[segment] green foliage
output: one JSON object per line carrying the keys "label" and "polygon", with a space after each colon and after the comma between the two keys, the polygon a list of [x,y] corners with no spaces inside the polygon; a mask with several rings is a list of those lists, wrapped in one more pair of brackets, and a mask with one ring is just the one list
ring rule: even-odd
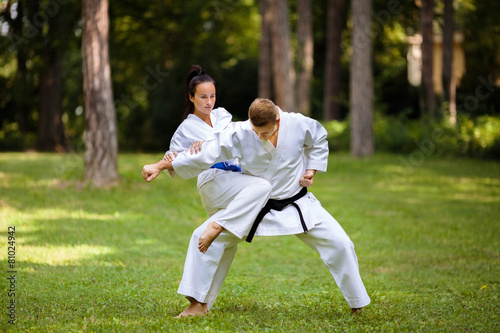
{"label": "green foliage", "polygon": [[[408,118],[402,114],[398,116],[385,116],[377,113],[374,124],[374,132],[377,151],[408,154],[420,151],[426,155],[445,156],[456,156],[495,159],[500,159],[500,117],[486,115],[473,118],[460,115],[456,126],[451,125],[446,119],[436,122],[428,122]],[[328,132],[329,147],[333,151],[348,151],[350,143],[349,130],[349,119],[341,122],[333,121],[323,123]]]}
{"label": "green foliage", "polygon": [[4,247],[0,254],[4,283],[1,307],[7,308],[7,227],[16,226],[16,321],[14,326],[8,324],[5,312],[0,325],[0,331],[26,332],[300,332],[497,332],[500,328],[500,261],[500,224],[500,167],[498,163],[466,159],[437,159],[431,156],[410,168],[400,155],[378,155],[361,160],[342,154],[331,154],[328,172],[316,175],[312,190],[326,208],[341,224],[355,244],[362,276],[372,301],[361,316],[352,316],[346,303],[318,255],[294,237],[258,237],[250,244],[242,243],[218,299],[207,317],[173,319],[189,302],[176,293],[191,232],[205,220],[194,178],[187,181],[163,175],[148,185],[140,177],[141,165],[158,160],[161,155],[119,155],[120,186],[108,189],[98,189],[82,183],[83,158],[74,154],[2,153],[0,157],[0,227],[3,232]]}
{"label": "green foliage", "polygon": [[192,64],[199,64],[216,80],[218,92],[216,106],[222,106],[231,111],[236,118],[246,118],[246,109],[256,95],[259,19],[257,8],[253,1],[228,0],[224,1],[207,1],[127,2],[111,7],[110,14],[112,30],[110,34],[110,56],[120,132],[119,143],[123,150],[147,150],[154,151],[167,149],[172,134],[180,123],[185,104],[184,93],[185,77]]}
{"label": "green foliage", "polygon": [[4,120],[3,125],[0,129],[0,151],[20,151],[30,148],[34,143],[34,134],[24,135],[19,131],[18,127],[18,123],[10,123]]}
{"label": "green foliage", "polygon": [[350,135],[349,120],[343,121],[332,120],[332,121],[322,123],[328,133],[327,139],[328,141],[330,151],[348,151],[350,143]]}
{"label": "green foliage", "polygon": [[459,149],[465,154],[472,156],[500,159],[500,117],[484,115],[473,119],[466,117],[459,117]]}
{"label": "green foliage", "polygon": [[[174,131],[180,122],[184,107],[184,78],[191,64],[200,64],[216,79],[218,94],[217,106],[226,107],[237,120],[246,119],[247,108],[257,93],[260,20],[257,0],[128,1],[110,1],[110,58],[113,88],[119,131],[119,144],[121,151],[152,151],[165,150]],[[85,128],[81,55],[81,1],[8,1],[3,3],[18,9],[0,11],[0,121],[3,138],[0,150],[21,150],[33,147],[38,127],[40,79],[49,51],[58,53],[62,61],[62,88],[63,122],[71,146],[78,152],[83,148],[82,137]],[[379,114],[395,116],[395,120],[379,119],[374,127],[383,129],[383,133],[377,133],[377,146],[384,150],[407,151],[414,149],[413,141],[427,134],[424,126],[409,124],[400,118],[420,118],[418,90],[407,83],[406,37],[419,31],[419,9],[414,2],[374,0],[372,18],[373,62],[375,93],[374,108]],[[455,28],[464,34],[466,73],[460,82],[457,93],[457,105],[462,113],[468,112],[472,122],[480,127],[481,120],[473,119],[484,115],[498,116],[500,108],[500,91],[498,87],[480,86],[485,81],[498,80],[498,63],[500,27],[497,17],[499,1],[455,0]],[[314,119],[322,119],[325,66],[326,0],[313,1],[314,71],[311,86],[311,108]],[[342,107],[341,118],[349,120],[349,76],[351,25],[349,3],[345,7],[345,27],[342,33],[341,91],[338,97]],[[456,133],[445,125],[438,125],[446,132],[447,148],[456,147],[458,151],[450,153],[477,156],[496,156],[495,149],[481,147],[482,143],[460,137],[470,135],[466,130]],[[291,33],[294,39],[297,18],[296,3],[290,2]],[[442,2],[436,2],[435,27],[438,31],[443,21]],[[24,134],[12,133],[12,124],[20,123],[20,110],[26,110],[26,125],[16,127]],[[348,149],[348,132],[331,146]],[[478,107],[473,98],[479,99]]]}
{"label": "green foliage", "polygon": [[[464,42],[464,47],[466,56],[467,70],[464,77],[461,81],[461,89],[464,95],[469,95],[474,93],[480,76],[486,77],[493,74],[497,80],[499,76],[498,67],[499,69],[500,39],[500,23],[489,14],[500,11],[500,2],[496,1],[490,2],[465,0],[458,3],[457,20],[465,35]],[[498,113],[500,105],[500,93],[496,93],[497,106],[496,113]],[[481,36],[486,36],[487,33],[490,38],[478,38]]]}

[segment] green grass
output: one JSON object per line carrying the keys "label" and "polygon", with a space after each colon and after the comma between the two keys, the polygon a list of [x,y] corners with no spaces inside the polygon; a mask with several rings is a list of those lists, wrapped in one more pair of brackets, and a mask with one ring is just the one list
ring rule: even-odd
{"label": "green grass", "polygon": [[[242,243],[219,297],[208,316],[183,319],[172,319],[187,306],[187,301],[176,293],[191,232],[206,218],[193,180],[171,179],[164,174],[149,185],[140,178],[141,165],[159,160],[160,155],[121,155],[119,160],[120,186],[108,190],[82,185],[83,159],[77,155],[0,153],[0,228],[3,239],[0,246],[1,300],[0,330],[24,332],[340,332],[500,332],[500,163],[462,159],[437,159],[430,157],[407,164],[411,156],[379,155],[359,161],[344,154],[331,154],[328,173],[317,175],[312,190],[326,208],[343,226],[355,244],[362,276],[372,301],[361,316],[353,317],[329,273],[317,255],[293,236],[256,238],[252,244]],[[16,250],[15,325],[8,324],[9,269],[7,259],[9,226],[15,226]]]}

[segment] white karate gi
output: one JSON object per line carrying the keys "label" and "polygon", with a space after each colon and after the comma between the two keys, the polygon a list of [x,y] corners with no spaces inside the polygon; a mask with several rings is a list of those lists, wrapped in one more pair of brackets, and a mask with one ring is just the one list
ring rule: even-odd
{"label": "white karate gi", "polygon": [[[267,201],[271,188],[270,183],[266,180],[237,172],[211,168],[209,164],[199,175],[197,185],[204,208],[210,217],[206,222],[215,221],[240,239],[248,232],[249,227],[262,207]],[[190,148],[194,142],[206,140],[211,134],[219,132],[231,124],[232,116],[223,108],[213,109],[210,115],[212,127],[196,116],[191,114],[184,120],[173,135],[169,149],[166,154],[173,152],[183,152]],[[237,159],[226,159],[226,165],[238,165]],[[212,217],[214,213],[224,208],[216,217]],[[176,172],[169,172],[172,178]]]}
{"label": "white karate gi", "polygon": [[[177,173],[184,178],[194,177],[212,163],[230,158],[238,158],[245,173],[262,177],[272,184],[271,199],[281,199],[290,198],[300,191],[301,187],[299,181],[306,169],[312,169],[322,172],[326,171],[328,155],[327,131],[316,121],[300,114],[287,113],[280,110],[280,124],[276,149],[268,140],[260,140],[253,131],[250,121],[234,123],[223,131],[213,134],[203,145],[202,150],[198,155],[180,154],[172,164]],[[294,234],[319,254],[333,276],[344,297],[351,308],[358,308],[366,306],[370,300],[360,276],[358,264],[353,243],[338,223],[324,208],[311,192],[295,202],[300,206],[309,232],[304,234],[296,207],[290,206],[281,211],[271,211],[264,217],[255,234],[261,236]],[[205,223],[194,231],[188,250],[183,276],[178,292],[207,304],[209,310],[216,299],[237,249],[237,245],[241,240],[224,231],[214,241],[204,255],[197,250],[197,240],[206,227]]]}

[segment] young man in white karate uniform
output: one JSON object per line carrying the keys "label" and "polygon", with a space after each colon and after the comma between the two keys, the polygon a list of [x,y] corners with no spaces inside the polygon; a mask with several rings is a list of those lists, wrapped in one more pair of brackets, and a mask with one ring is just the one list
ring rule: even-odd
{"label": "young man in white karate uniform", "polygon": [[[164,169],[174,170],[183,178],[194,177],[215,163],[232,158],[238,158],[242,169],[247,174],[264,178],[270,182],[272,187],[268,211],[261,214],[246,239],[250,242],[254,231],[256,236],[294,235],[317,252],[331,273],[344,297],[354,313],[369,304],[370,300],[360,276],[357,259],[352,242],[340,225],[321,205],[314,195],[304,189],[312,185],[315,172],[326,172],[328,156],[327,132],[317,121],[299,114],[281,111],[272,101],[265,99],[256,99],[249,108],[249,120],[235,123],[231,126],[207,139],[199,154],[180,153],[173,162],[166,161],[152,165],[146,165],[143,169],[143,176],[146,181],[151,181]],[[237,244],[243,240],[223,230],[212,243],[205,254],[198,252],[198,241],[200,236],[207,228],[208,221],[193,231],[186,259],[183,276],[178,292],[186,296],[192,304],[179,315],[182,316],[206,314],[213,304],[221,288],[237,249]]]}

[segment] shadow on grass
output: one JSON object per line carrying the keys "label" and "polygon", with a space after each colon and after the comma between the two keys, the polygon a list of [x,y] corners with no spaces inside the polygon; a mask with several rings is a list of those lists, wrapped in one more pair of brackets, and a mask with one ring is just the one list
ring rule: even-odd
{"label": "shadow on grass", "polygon": [[1,158],[0,183],[6,194],[0,200],[5,225],[12,223],[18,226],[19,246],[19,329],[26,332],[55,331],[232,331],[236,330],[313,331],[423,331],[466,330],[491,331],[498,327],[498,266],[499,261],[498,206],[498,165],[472,161],[449,162],[429,158],[410,175],[388,184],[385,176],[392,172],[405,174],[397,156],[377,156],[359,161],[344,155],[331,157],[330,171],[317,176],[312,191],[346,230],[355,243],[363,278],[373,302],[362,319],[353,319],[333,280],[316,254],[293,237],[263,238],[240,248],[227,280],[211,314],[206,317],[176,321],[171,318],[187,306],[187,301],[176,293],[190,234],[205,218],[195,187],[195,181],[171,180],[165,174],[150,184],[144,183],[140,176],[141,160],[134,156],[121,157],[120,175],[123,179],[117,188],[105,190],[77,186],[77,177],[70,167],[60,179],[52,168],[62,157],[41,155],[40,161],[28,160]]}

